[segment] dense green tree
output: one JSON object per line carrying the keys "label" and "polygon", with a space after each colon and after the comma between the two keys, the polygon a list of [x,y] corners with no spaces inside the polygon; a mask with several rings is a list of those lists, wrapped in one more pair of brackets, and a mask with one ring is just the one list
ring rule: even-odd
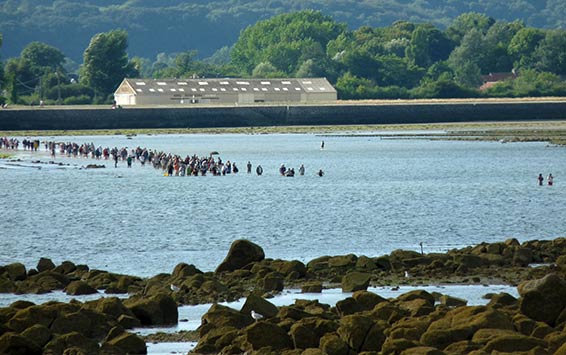
{"label": "dense green tree", "polygon": [[58,49],[45,43],[33,42],[24,48],[19,59],[29,62],[32,68],[32,70],[38,74],[42,74],[49,70],[55,71],[62,67],[66,56]]}
{"label": "dense green tree", "polygon": [[84,61],[81,70],[81,79],[82,83],[94,89],[97,97],[101,98],[102,101],[106,101],[108,97],[117,87],[125,77],[136,77],[139,75],[135,68],[135,64],[128,60],[128,55],[126,51],[128,44],[128,36],[126,31],[122,30],[115,30],[94,35],[84,53]]}
{"label": "dense green tree", "polygon": [[479,65],[482,62],[484,49],[483,44],[483,36],[480,30],[476,29],[471,29],[463,38],[460,45],[453,50],[449,57],[448,62],[455,75],[456,82],[467,87],[478,87],[481,83],[481,69]]}
{"label": "dense green tree", "polygon": [[257,78],[281,78],[287,76],[283,72],[278,70],[275,66],[268,62],[262,62],[257,65],[252,72],[252,77]]}
{"label": "dense green tree", "polygon": [[523,23],[516,21],[511,23],[503,22],[498,22],[491,26],[484,37],[483,42],[483,49],[482,60],[479,64],[483,72],[510,72],[513,68],[513,58],[509,55],[508,50],[511,41],[520,30],[524,28]]}
{"label": "dense green tree", "polygon": [[453,42],[445,36],[445,34],[431,25],[420,25],[412,33],[410,43],[406,49],[406,55],[412,64],[425,68],[426,68],[438,61],[445,60],[447,59],[454,47]]}
{"label": "dense green tree", "polygon": [[546,32],[545,38],[540,43],[536,49],[534,55],[536,59],[536,65],[537,69],[561,75],[566,75],[566,30],[552,30]]}
{"label": "dense green tree", "polygon": [[489,29],[496,21],[492,18],[484,14],[477,13],[473,12],[469,12],[460,15],[453,21],[446,31],[447,36],[457,43],[460,43],[468,33],[472,30],[478,31],[482,34],[486,34]]}
{"label": "dense green tree", "polygon": [[[4,70],[4,66],[2,62],[0,60],[0,90],[4,88],[6,84],[5,81]],[[0,49],[1,47],[3,38],[1,32],[0,35]]]}
{"label": "dense green tree", "polygon": [[539,44],[545,37],[544,31],[535,28],[527,27],[519,30],[512,39],[508,48],[508,53],[513,57],[515,68],[523,69],[534,68],[536,62],[535,51]]}
{"label": "dense green tree", "polygon": [[445,76],[446,77],[440,77],[439,80],[429,81],[424,82],[422,85],[412,90],[411,93],[412,97],[417,98],[461,98],[474,97],[478,96],[477,91],[461,86],[456,83]]}
{"label": "dense green tree", "polygon": [[320,57],[325,55],[323,51],[312,51],[316,44],[321,48],[326,48],[328,42],[334,39],[341,33],[345,31],[345,25],[337,23],[329,17],[323,15],[319,12],[307,10],[299,12],[279,15],[267,20],[259,22],[247,28],[242,32],[231,53],[232,63],[244,73],[250,74],[257,65],[263,62],[270,62],[279,70],[289,75],[293,74],[306,59],[317,59],[312,57],[308,58],[301,57],[303,53],[316,54]]}
{"label": "dense green tree", "polygon": [[554,74],[546,72],[538,72],[535,70],[527,69],[520,72],[517,78],[513,80],[508,80],[496,84],[485,91],[485,94],[492,97],[531,97],[554,96],[566,96],[566,83],[558,76]]}

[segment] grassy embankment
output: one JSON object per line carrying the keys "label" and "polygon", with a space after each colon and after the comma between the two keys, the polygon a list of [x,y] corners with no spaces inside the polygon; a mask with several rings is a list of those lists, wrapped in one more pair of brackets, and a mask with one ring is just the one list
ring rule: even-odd
{"label": "grassy embankment", "polygon": [[323,126],[276,126],[225,128],[193,128],[171,129],[131,129],[109,130],[67,130],[45,131],[6,131],[0,132],[0,136],[54,136],[115,135],[131,135],[184,134],[268,134],[272,133],[293,134],[344,135],[363,135],[380,136],[380,131],[400,131],[394,134],[389,133],[384,137],[390,139],[401,138],[447,140],[468,140],[514,142],[546,142],[559,145],[566,145],[566,120],[558,121],[531,121],[509,122],[480,122],[458,123],[375,125],[345,125]]}

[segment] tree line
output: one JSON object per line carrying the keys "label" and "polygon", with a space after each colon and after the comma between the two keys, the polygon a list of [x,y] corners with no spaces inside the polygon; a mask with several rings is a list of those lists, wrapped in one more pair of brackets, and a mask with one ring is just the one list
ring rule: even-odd
{"label": "tree line", "polygon": [[[94,34],[121,27],[129,33],[129,54],[153,59],[160,52],[177,52],[180,41],[187,48],[196,49],[203,57],[210,56],[218,48],[235,43],[241,30],[261,20],[285,13],[310,9],[321,11],[352,29],[356,29],[363,26],[380,27],[388,26],[398,19],[408,19],[415,23],[430,23],[439,28],[446,29],[459,14],[470,12],[484,13],[496,19],[508,21],[522,20],[527,26],[541,28],[566,28],[566,3],[562,0],[401,0],[371,1],[330,0],[167,0],[2,0],[0,4],[0,28],[7,39],[3,50],[6,57],[17,57],[22,49],[33,41],[46,42],[60,49],[74,61],[80,62],[85,45]],[[202,41],[200,36],[193,36],[194,32],[206,34],[206,41]]]}
{"label": "tree line", "polygon": [[[208,58],[198,59],[196,50],[160,54],[154,59],[128,56],[128,33],[121,29],[95,34],[85,50],[81,66],[74,64],[58,48],[39,42],[32,42],[23,49],[19,57],[10,59],[0,65],[0,83],[3,93],[1,100],[11,103],[30,104],[43,100],[47,103],[74,104],[107,103],[112,100],[112,94],[124,77],[164,78],[197,77],[248,77],[267,78],[300,77],[326,77],[336,86],[340,99],[369,99],[558,96],[566,96],[566,30],[545,30],[527,26],[521,21],[497,21],[486,15],[472,12],[460,15],[444,30],[431,24],[398,21],[387,27],[363,27],[353,30],[318,11],[306,10],[278,15],[247,27],[231,47],[224,47]],[[480,91],[483,77],[492,73],[506,73],[507,79]]]}

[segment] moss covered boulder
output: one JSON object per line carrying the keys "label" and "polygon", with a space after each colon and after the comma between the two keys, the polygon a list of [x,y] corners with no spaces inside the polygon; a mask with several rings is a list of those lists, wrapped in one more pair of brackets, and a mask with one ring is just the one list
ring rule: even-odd
{"label": "moss covered boulder", "polygon": [[555,274],[548,274],[542,278],[521,283],[518,288],[519,293],[521,296],[519,302],[520,312],[535,320],[544,322],[552,326],[554,325],[556,320],[566,306],[566,280]]}
{"label": "moss covered boulder", "polygon": [[42,355],[42,349],[35,343],[31,341],[27,338],[19,334],[12,332],[8,332],[0,336],[0,354],[21,355]]}
{"label": "moss covered boulder", "polygon": [[165,325],[176,324],[178,321],[178,311],[177,304],[170,295],[163,293],[159,293],[149,297],[135,298],[127,300],[124,303],[140,321],[142,325]]}
{"label": "moss covered boulder", "polygon": [[232,271],[243,268],[243,267],[252,263],[262,261],[265,257],[263,249],[258,245],[247,240],[235,240],[232,244],[226,257],[223,261],[217,268],[215,272],[219,273],[220,272]]}
{"label": "moss covered boulder", "polygon": [[89,285],[85,282],[81,281],[77,280],[79,281],[73,281],[68,284],[65,288],[64,291],[69,295],[87,295],[99,293],[96,289]]}
{"label": "moss covered boulder", "polygon": [[352,292],[362,290],[367,290],[369,283],[371,279],[372,275],[368,273],[356,272],[351,272],[347,274],[342,278],[341,286],[343,292]]}
{"label": "moss covered boulder", "polygon": [[503,312],[483,306],[476,306],[474,307],[460,307],[450,311],[443,317],[433,322],[421,337],[420,342],[424,345],[430,346],[439,349],[443,349],[448,345],[460,341],[466,340],[471,338],[477,330],[484,328],[511,330],[515,329],[513,323],[509,315]]}
{"label": "moss covered boulder", "polygon": [[263,321],[253,323],[242,331],[243,343],[243,350],[250,351],[255,351],[267,347],[273,350],[278,351],[285,349],[293,349],[293,342],[285,330],[277,325]]}
{"label": "moss covered boulder", "polygon": [[104,345],[110,346],[119,349],[122,353],[129,354],[147,354],[147,347],[144,340],[142,338],[135,334],[127,332],[123,332],[118,335],[107,341]]}

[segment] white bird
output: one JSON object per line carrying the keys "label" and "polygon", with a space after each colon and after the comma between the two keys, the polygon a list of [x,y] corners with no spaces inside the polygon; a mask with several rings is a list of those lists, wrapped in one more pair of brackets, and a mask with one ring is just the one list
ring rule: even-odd
{"label": "white bird", "polygon": [[173,284],[171,284],[170,287],[171,291],[176,292],[180,291],[180,288],[177,286]]}
{"label": "white bird", "polygon": [[405,270],[404,273],[405,278],[409,278],[410,277],[410,273],[409,275],[408,271]]}
{"label": "white bird", "polygon": [[258,313],[257,313],[253,310],[251,310],[251,317],[255,320],[257,321],[263,318],[264,318],[264,316]]}

